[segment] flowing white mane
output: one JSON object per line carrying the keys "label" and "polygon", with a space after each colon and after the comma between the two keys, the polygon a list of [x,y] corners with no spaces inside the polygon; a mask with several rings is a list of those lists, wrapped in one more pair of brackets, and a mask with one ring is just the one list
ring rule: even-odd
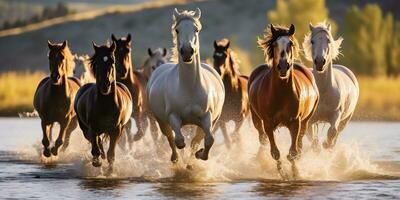
{"label": "flowing white mane", "polygon": [[202,26],[200,22],[200,20],[195,17],[196,12],[194,11],[183,10],[177,15],[173,15],[171,30],[173,41],[173,46],[171,49],[172,54],[170,60],[170,61],[175,63],[178,62],[178,58],[177,41],[177,35],[175,29],[176,27],[181,21],[186,20],[190,20],[194,22],[194,25],[199,29],[197,30],[201,30]]}
{"label": "flowing white mane", "polygon": [[340,50],[343,39],[344,38],[340,37],[336,40],[334,40],[334,39],[329,28],[328,27],[329,25],[324,21],[325,22],[321,22],[314,26],[313,31],[308,33],[305,37],[304,40],[303,45],[303,49],[306,59],[311,61],[313,60],[312,55],[312,47],[311,40],[316,34],[325,33],[330,38],[331,42],[329,45],[330,49],[330,56],[332,60],[334,60],[341,54]]}

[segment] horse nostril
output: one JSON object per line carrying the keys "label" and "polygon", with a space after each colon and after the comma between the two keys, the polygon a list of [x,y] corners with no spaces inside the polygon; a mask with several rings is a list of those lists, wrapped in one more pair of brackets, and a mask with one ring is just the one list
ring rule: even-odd
{"label": "horse nostril", "polygon": [[317,59],[315,57],[314,62],[315,63],[317,63]]}
{"label": "horse nostril", "polygon": [[190,53],[193,55],[194,54],[194,50],[191,46],[190,51],[191,49]]}
{"label": "horse nostril", "polygon": [[325,65],[326,60],[324,58],[322,61],[323,66],[324,65]]}

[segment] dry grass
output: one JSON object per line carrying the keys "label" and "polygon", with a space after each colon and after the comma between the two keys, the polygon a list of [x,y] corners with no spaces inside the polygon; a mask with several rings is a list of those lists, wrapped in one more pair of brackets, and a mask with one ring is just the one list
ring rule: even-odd
{"label": "dry grass", "polygon": [[392,79],[384,77],[358,77],[360,85],[360,96],[354,119],[363,120],[400,120],[400,78]]}
{"label": "dry grass", "polygon": [[39,72],[32,73],[26,72],[7,72],[0,74],[0,115],[7,116],[12,115],[16,116],[18,112],[25,111],[30,111],[34,108],[32,104],[34,93],[36,89],[37,85],[40,81],[46,74]]}
{"label": "dry grass", "polygon": [[[391,79],[384,77],[378,77],[374,78],[370,77],[359,77],[360,89],[361,87],[360,97],[354,118],[356,120],[400,120],[400,78],[395,79]],[[4,116],[8,116],[12,115],[16,116],[18,112],[25,111],[32,111],[33,108],[32,103],[34,93],[39,82],[46,74],[42,72],[28,73],[30,72],[7,72],[0,74],[0,115]],[[246,75],[247,69],[247,59],[245,59],[242,68],[243,71]],[[237,54],[243,54],[240,50]]]}

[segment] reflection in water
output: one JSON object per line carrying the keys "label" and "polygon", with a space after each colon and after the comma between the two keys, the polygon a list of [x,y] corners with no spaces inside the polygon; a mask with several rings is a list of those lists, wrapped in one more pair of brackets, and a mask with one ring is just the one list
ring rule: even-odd
{"label": "reflection in water", "polygon": [[172,181],[172,182],[157,183],[153,186],[156,192],[158,192],[161,196],[168,197],[188,199],[189,198],[216,198],[220,195],[219,194],[218,190],[216,189],[217,183],[185,183]]}
{"label": "reflection in water", "polygon": [[84,190],[87,190],[96,194],[100,195],[104,197],[120,197],[121,195],[119,191],[120,191],[125,188],[128,183],[130,183],[126,180],[116,179],[82,179],[78,185]]}

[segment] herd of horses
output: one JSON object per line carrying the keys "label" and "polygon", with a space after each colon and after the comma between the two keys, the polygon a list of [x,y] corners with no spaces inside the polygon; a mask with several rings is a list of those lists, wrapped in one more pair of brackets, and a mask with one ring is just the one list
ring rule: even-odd
{"label": "herd of horses", "polygon": [[[274,131],[281,126],[289,128],[292,143],[287,158],[291,163],[294,178],[298,173],[295,161],[300,157],[303,145],[303,135],[308,135],[314,150],[319,150],[317,127],[318,123],[329,123],[327,138],[323,145],[326,149],[333,148],[339,135],[351,118],[356,106],[359,94],[359,86],[353,73],[347,68],[333,63],[340,53],[342,38],[336,39],[332,38],[330,24],[320,23],[315,26],[309,25],[310,33],[306,35],[302,45],[306,58],[313,63],[313,68],[308,68],[299,62],[298,55],[300,48],[295,36],[295,25],[288,27],[269,25],[264,34],[257,42],[264,51],[265,63],[255,68],[249,77],[239,73],[237,59],[230,46],[230,41],[226,39],[214,41],[213,67],[201,62],[199,32],[203,29],[200,21],[201,11],[180,11],[174,9],[171,31],[173,38],[172,58],[177,62],[167,63],[167,49],[148,50],[149,57],[141,71],[133,70],[131,54],[131,35],[121,38],[111,37],[112,43],[103,45],[93,44],[94,53],[91,57],[85,56],[73,56],[66,41],[56,44],[48,42],[50,74],[39,83],[34,98],[34,107],[40,117],[43,134],[44,157],[57,156],[61,146],[61,152],[68,147],[71,132],[79,125],[85,138],[91,143],[92,166],[100,167],[103,159],[107,159],[109,166],[109,173],[112,173],[116,146],[121,138],[126,138],[125,143],[129,145],[142,138],[148,127],[155,143],[159,142],[159,129],[167,139],[172,151],[171,161],[175,163],[178,159],[177,148],[181,149],[186,146],[184,137],[181,130],[184,125],[196,125],[196,130],[190,146],[192,155],[198,159],[207,160],[214,141],[213,133],[216,129],[221,128],[227,147],[235,144],[230,137],[237,138],[244,120],[250,116],[259,134],[259,152],[265,151],[269,140],[271,155],[277,162],[278,173],[283,177],[280,154],[274,138]],[[54,146],[50,149],[51,129],[56,122],[60,124],[60,132]],[[228,133],[226,123],[231,120],[236,124],[232,134]],[[131,134],[132,119],[136,122],[137,134]],[[107,154],[102,144],[109,141]],[[204,147],[199,149],[200,143],[204,138]]]}

